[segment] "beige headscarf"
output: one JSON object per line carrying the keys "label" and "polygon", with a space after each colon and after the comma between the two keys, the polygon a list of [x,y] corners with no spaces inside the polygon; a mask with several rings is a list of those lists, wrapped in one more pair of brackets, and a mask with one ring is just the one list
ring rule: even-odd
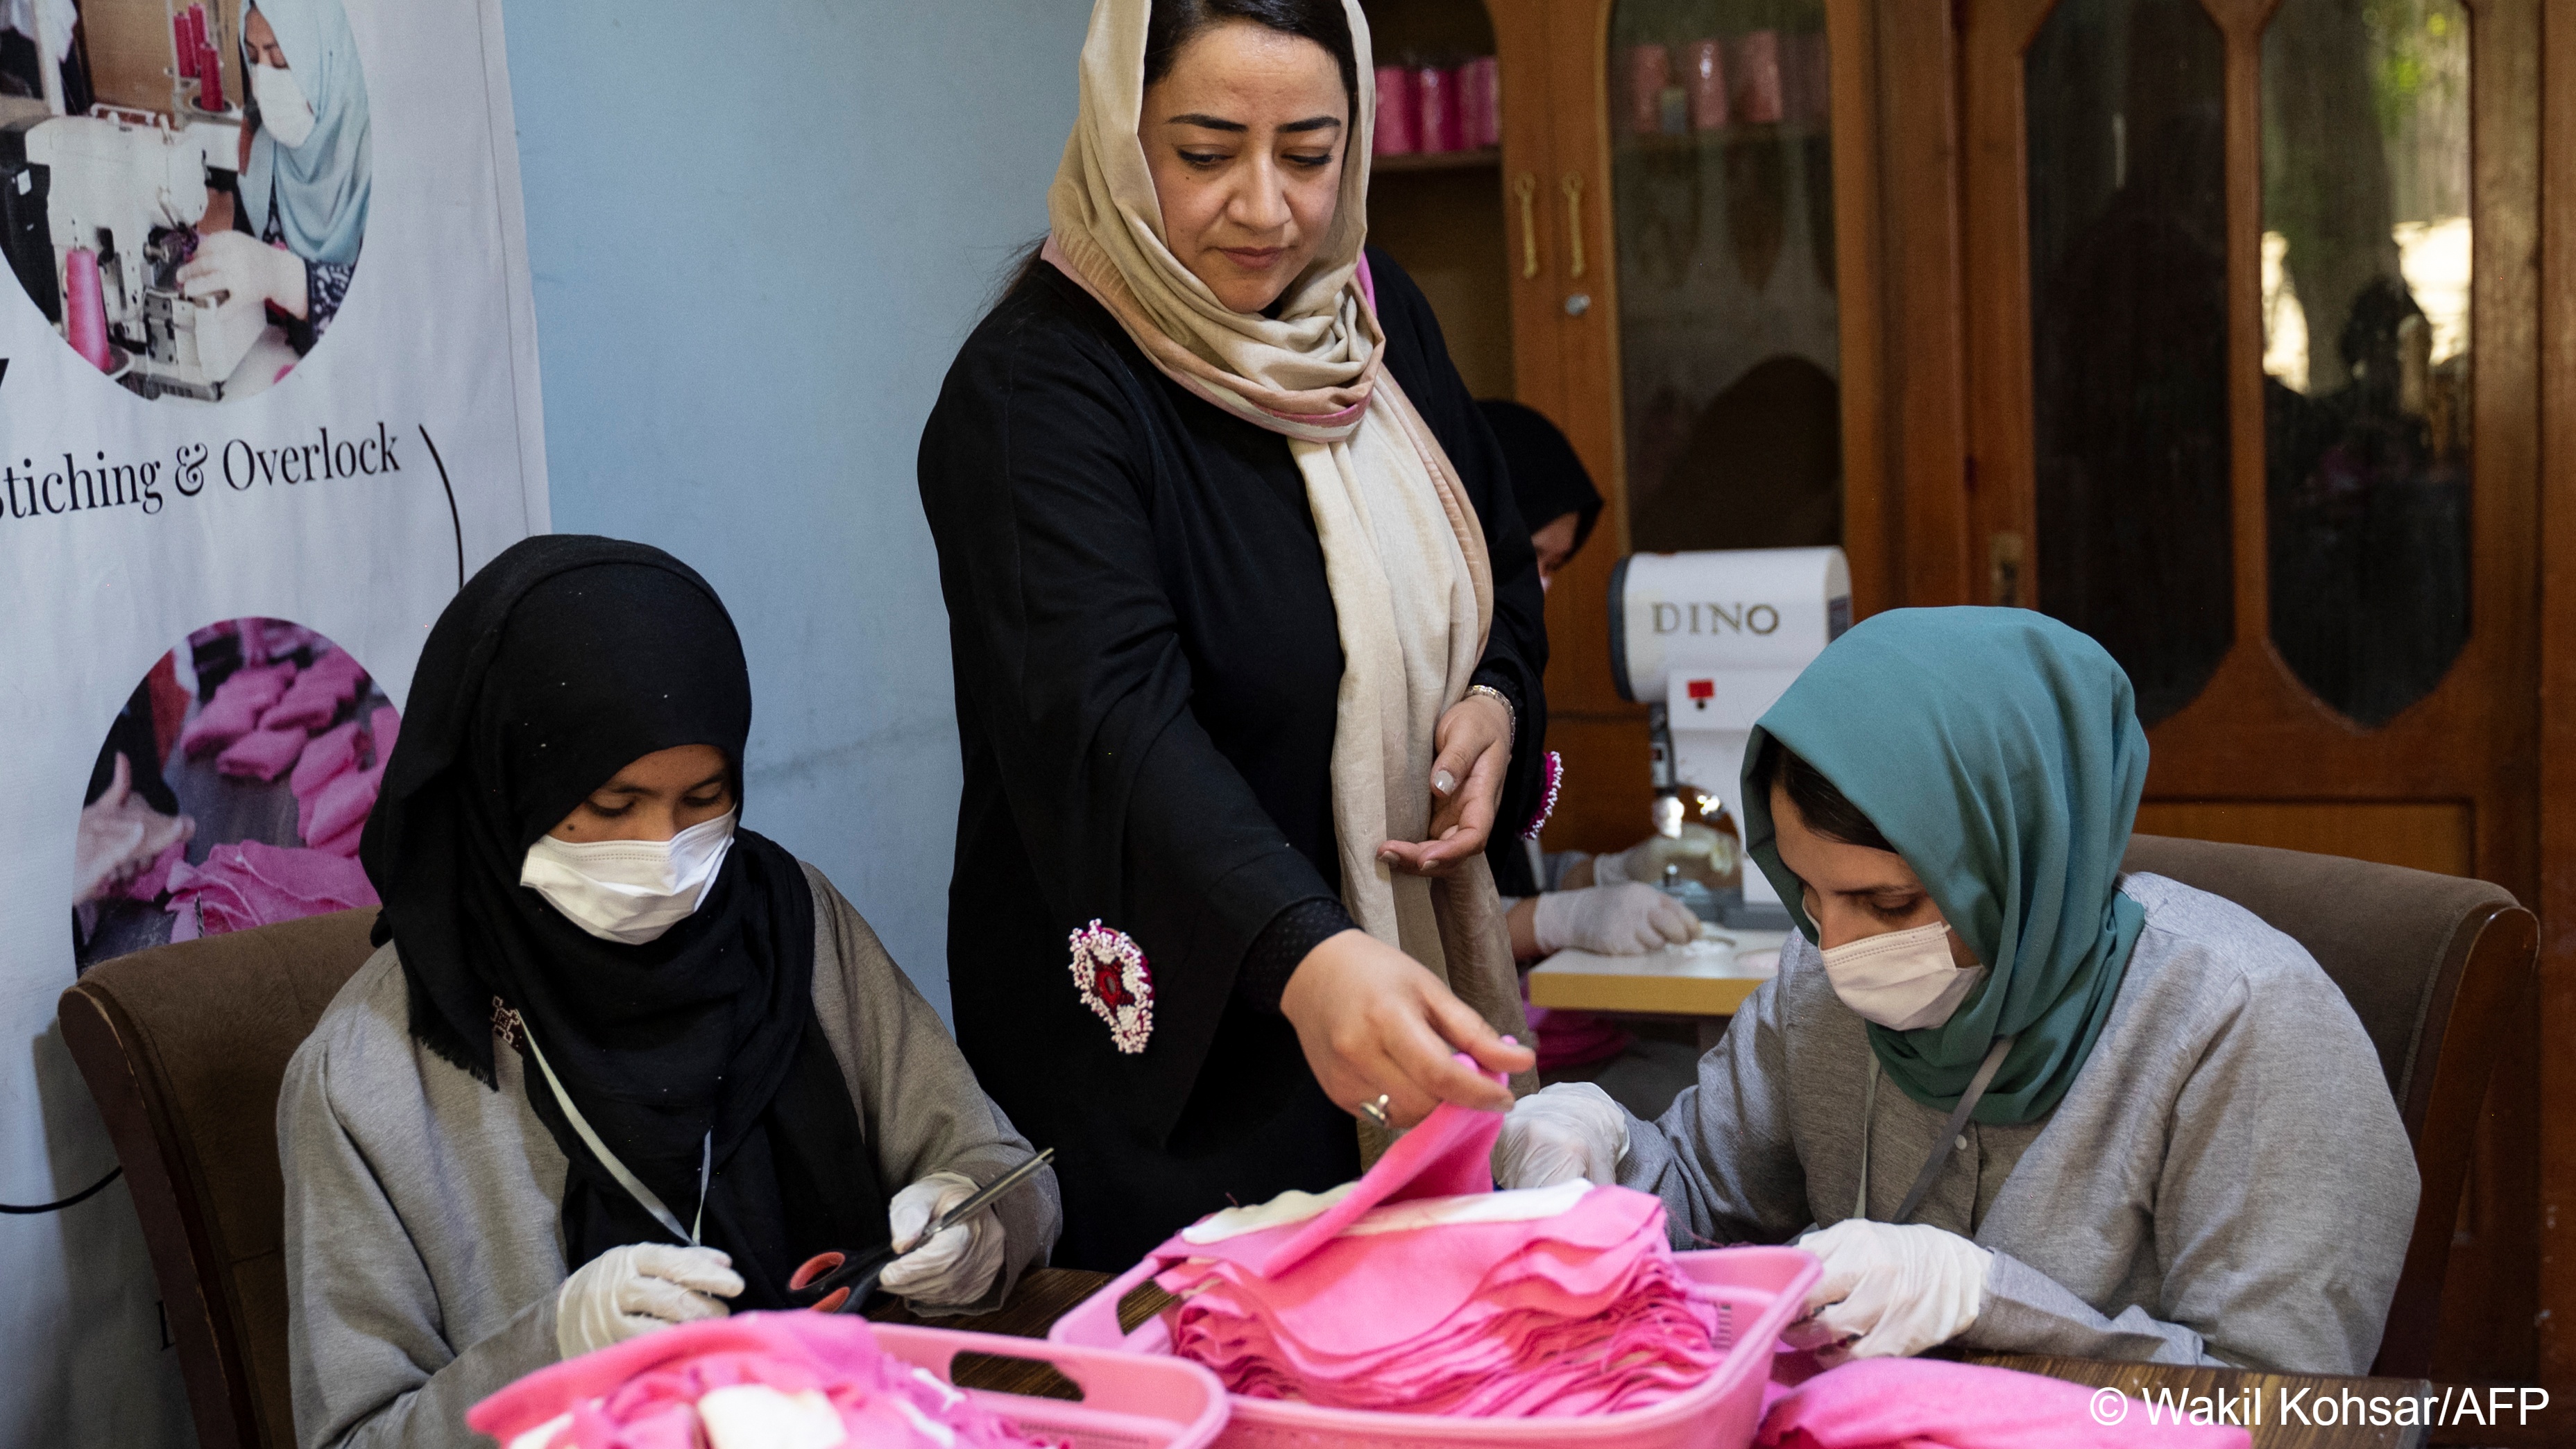
{"label": "beige headscarf", "polygon": [[1383,365],[1384,339],[1360,274],[1374,99],[1368,29],[1357,0],[1344,0],[1357,54],[1359,118],[1345,140],[1338,209],[1330,234],[1273,318],[1231,310],[1167,250],[1157,195],[1138,136],[1150,0],[1097,0],[1081,59],[1080,112],[1049,198],[1051,232],[1043,255],[1104,305],[1161,371],[1213,405],[1287,437],[1319,533],[1344,656],[1330,773],[1345,906],[1362,929],[1418,959],[1500,1032],[1529,1040],[1492,875],[1481,853],[1439,881],[1393,873],[1375,857],[1382,841],[1423,839],[1431,814],[1429,782],[1438,718],[1464,695],[1483,652],[1493,610],[1491,571],[1480,523],[1441,446]]}

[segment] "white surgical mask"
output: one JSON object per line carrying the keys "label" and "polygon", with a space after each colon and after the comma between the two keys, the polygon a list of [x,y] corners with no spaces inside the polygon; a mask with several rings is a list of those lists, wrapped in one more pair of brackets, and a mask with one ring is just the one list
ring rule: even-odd
{"label": "white surgical mask", "polygon": [[1964,969],[1955,967],[1948,947],[1948,925],[1938,922],[1926,926],[1869,937],[1822,951],[1823,964],[1836,995],[1861,1017],[1892,1030],[1915,1030],[1942,1025],[1986,972],[1982,964]]}
{"label": "white surgical mask", "polygon": [[298,148],[310,137],[317,123],[315,110],[290,69],[270,66],[263,63],[251,66],[251,89],[259,105],[261,126],[270,132],[278,144],[291,150]]}
{"label": "white surgical mask", "polygon": [[537,890],[557,911],[596,938],[637,945],[655,940],[697,909],[714,882],[732,841],[738,812],[729,813],[686,829],[666,841],[619,840],[569,843],[547,834],[527,849],[519,884]]}

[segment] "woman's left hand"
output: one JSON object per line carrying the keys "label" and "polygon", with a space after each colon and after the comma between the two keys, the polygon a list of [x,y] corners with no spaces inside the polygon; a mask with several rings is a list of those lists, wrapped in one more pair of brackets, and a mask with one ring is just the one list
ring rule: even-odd
{"label": "woman's left hand", "polygon": [[1486,848],[1511,758],[1514,721],[1510,710],[1488,694],[1472,693],[1444,712],[1435,730],[1436,755],[1431,774],[1434,807],[1427,839],[1419,843],[1390,840],[1380,845],[1379,860],[1397,871],[1418,875],[1445,875]]}

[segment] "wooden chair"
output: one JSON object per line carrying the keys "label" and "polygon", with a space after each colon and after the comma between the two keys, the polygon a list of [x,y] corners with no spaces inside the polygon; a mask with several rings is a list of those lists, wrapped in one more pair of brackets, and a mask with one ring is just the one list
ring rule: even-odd
{"label": "wooden chair", "polygon": [[2385,1376],[2423,1377],[2431,1370],[2444,1283],[2475,1133],[2493,1063],[2513,1014],[2527,1006],[2537,952],[2537,918],[2500,887],[2481,881],[2296,851],[2140,835],[2131,841],[2123,867],[2168,877],[2234,901],[2302,944],[2343,990],[2376,1047],[2414,1149],[2422,1187],[2416,1220],[2374,1371]]}
{"label": "wooden chair", "polygon": [[340,988],[371,953],[368,936],[376,911],[349,911],[154,949],[99,964],[61,996],[62,1034],[106,1121],[141,1221],[185,1381],[199,1442],[206,1449],[290,1449],[295,1443],[287,1354],[287,1309],[282,1236],[283,1189],[275,1131],[276,1105],[286,1064]]}

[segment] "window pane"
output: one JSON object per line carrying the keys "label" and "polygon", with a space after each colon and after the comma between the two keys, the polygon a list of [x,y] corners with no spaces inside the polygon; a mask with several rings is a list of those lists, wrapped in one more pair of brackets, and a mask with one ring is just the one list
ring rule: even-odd
{"label": "window pane", "polygon": [[1841,457],[1827,54],[1822,0],[1620,0],[1612,16],[1610,106],[1627,483],[1633,547],[1643,551],[1821,545],[1841,542]]}
{"label": "window pane", "polygon": [[2263,292],[2271,638],[2292,671],[2325,702],[2363,725],[2379,726],[2436,687],[2468,636],[2470,432],[2468,18],[2457,0],[2284,0],[2266,32],[2263,50],[2264,182]]}
{"label": "window pane", "polygon": [[2233,634],[2224,185],[2223,38],[2197,0],[2061,0],[2023,58],[2030,236],[2039,608],[2095,636],[2132,676],[2140,715],[2149,724],[2175,713],[2197,695],[2227,653]]}

